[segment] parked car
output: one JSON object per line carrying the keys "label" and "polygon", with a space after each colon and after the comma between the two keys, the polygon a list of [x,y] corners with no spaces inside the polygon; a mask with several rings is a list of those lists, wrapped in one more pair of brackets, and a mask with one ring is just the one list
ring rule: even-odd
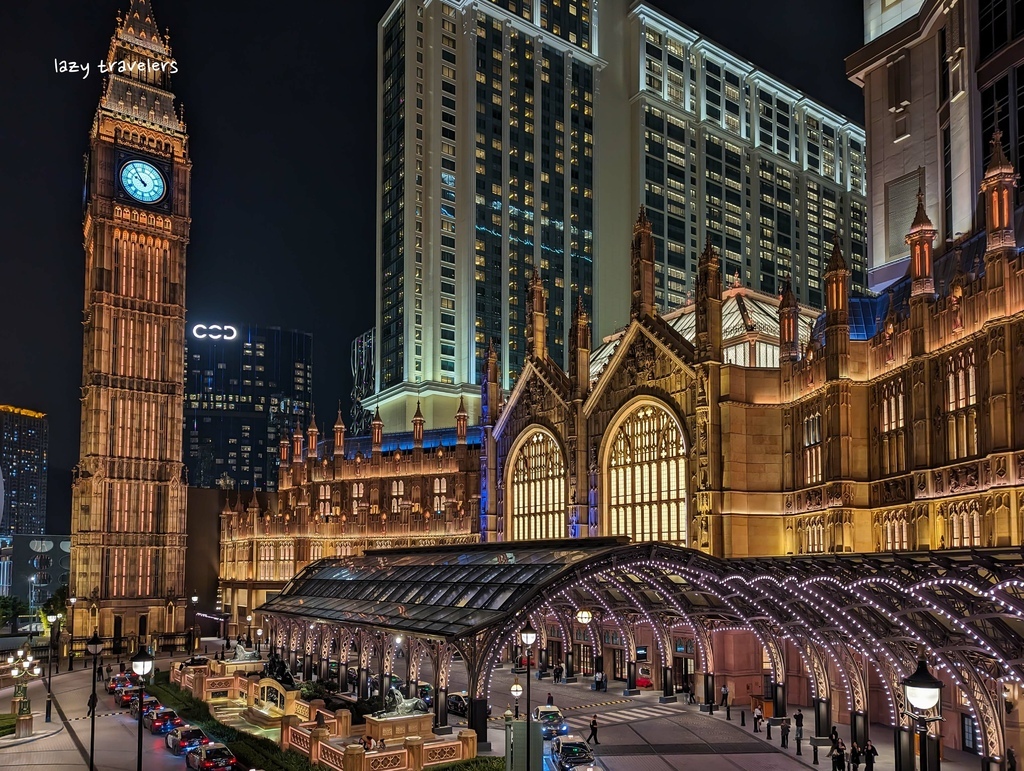
{"label": "parked car", "polygon": [[210,661],[209,657],[197,656],[188,659],[182,662],[187,667],[197,667],[208,666]]}
{"label": "parked car", "polygon": [[108,693],[113,694],[118,688],[130,686],[138,684],[138,677],[132,673],[119,673],[114,675],[107,681],[106,688]]}
{"label": "parked car", "polygon": [[647,666],[641,666],[638,670],[636,678],[636,686],[639,688],[653,687],[653,682],[651,668]]}
{"label": "parked car", "polygon": [[[468,716],[470,698],[467,691],[452,693],[447,698],[447,711],[452,714],[463,716]],[[491,714],[491,705],[487,705],[487,712],[489,718]]]}
{"label": "parked car", "polygon": [[434,699],[433,694],[433,688],[430,684],[420,683],[417,690],[417,697],[423,700],[428,707],[432,707]]}
{"label": "parked car", "polygon": [[184,720],[172,709],[162,707],[157,709],[153,709],[143,714],[143,726],[149,728],[152,734],[161,734],[170,732],[171,730],[184,724]]}
{"label": "parked car", "polygon": [[165,739],[166,746],[176,755],[181,755],[197,746],[209,744],[211,740],[202,729],[187,725],[172,729]]}
{"label": "parked car", "polygon": [[224,744],[211,742],[194,747],[186,752],[186,767],[195,769],[233,768],[237,761],[234,755]]}
{"label": "parked car", "polygon": [[559,708],[555,706],[539,706],[534,711],[533,716],[533,720],[541,726],[542,735],[545,740],[553,738],[557,736],[566,736],[569,732],[569,726]]}
{"label": "parked car", "polygon": [[552,740],[551,749],[551,761],[559,771],[569,771],[580,766],[590,766],[594,761],[594,754],[588,743],[580,735],[570,734],[562,737],[556,737]]}
{"label": "parked car", "polygon": [[[142,711],[144,716],[150,711],[162,708],[162,705],[157,697],[153,696],[146,696],[143,702]],[[131,715],[136,716],[139,714],[139,697],[137,693],[132,698],[130,702],[130,709]]]}
{"label": "parked car", "polygon": [[122,708],[130,707],[133,698],[137,698],[141,689],[137,686],[124,686],[117,689],[114,694],[114,700],[116,705]]}

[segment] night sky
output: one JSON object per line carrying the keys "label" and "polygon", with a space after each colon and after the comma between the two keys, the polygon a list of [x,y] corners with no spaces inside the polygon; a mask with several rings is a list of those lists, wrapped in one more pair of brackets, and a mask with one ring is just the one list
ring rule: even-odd
{"label": "night sky", "polygon": [[[332,421],[338,400],[350,392],[349,347],[353,337],[374,325],[375,26],[390,3],[383,0],[210,2],[206,0],[152,0],[158,27],[169,30],[179,70],[172,84],[188,125],[192,162],[192,224],[187,266],[188,320],[251,323],[298,328],[314,334],[314,398],[323,418]],[[0,402],[45,411],[50,421],[49,531],[69,532],[71,470],[78,460],[83,290],[82,209],[83,158],[102,83],[95,64],[106,56],[118,9],[126,10],[130,0],[36,0],[3,3],[0,55],[0,297]],[[860,91],[845,80],[843,58],[862,44],[862,3],[858,0],[777,0],[773,2],[652,0],[668,14],[827,105],[858,121],[864,117]],[[91,63],[90,75],[54,73],[53,59]]]}

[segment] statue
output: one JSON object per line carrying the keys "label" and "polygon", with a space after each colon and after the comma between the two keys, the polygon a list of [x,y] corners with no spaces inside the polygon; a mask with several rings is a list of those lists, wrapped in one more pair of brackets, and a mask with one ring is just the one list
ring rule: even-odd
{"label": "statue", "polygon": [[424,700],[417,698],[406,699],[398,688],[392,687],[384,698],[384,705],[383,716],[403,716],[417,713],[426,714],[429,710]]}
{"label": "statue", "polygon": [[236,644],[234,655],[234,661],[249,661],[259,659],[260,655],[254,651],[248,651],[241,642]]}

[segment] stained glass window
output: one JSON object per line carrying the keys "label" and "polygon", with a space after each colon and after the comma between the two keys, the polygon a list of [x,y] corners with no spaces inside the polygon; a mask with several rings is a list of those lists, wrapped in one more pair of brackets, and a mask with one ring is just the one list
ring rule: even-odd
{"label": "stained glass window", "polygon": [[509,488],[510,500],[506,510],[511,513],[511,524],[506,526],[506,538],[513,540],[556,538],[566,537],[565,518],[565,485],[566,473],[565,462],[560,448],[554,438],[545,431],[537,430],[529,436],[516,452],[513,461],[511,484]]}
{"label": "stained glass window", "polygon": [[677,421],[662,407],[646,404],[634,409],[617,428],[608,459],[609,498],[610,502],[607,534],[628,536],[637,541],[659,540],[686,543],[686,482],[684,441]]}

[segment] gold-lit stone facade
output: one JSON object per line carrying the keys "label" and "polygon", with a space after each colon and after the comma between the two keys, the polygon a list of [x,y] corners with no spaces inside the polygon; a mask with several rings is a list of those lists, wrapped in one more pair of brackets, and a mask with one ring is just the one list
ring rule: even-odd
{"label": "gold-lit stone facade", "polygon": [[[718,256],[709,245],[700,259],[698,292],[686,327],[654,307],[651,229],[643,211],[634,227],[632,322],[591,353],[588,321],[581,311],[574,316],[572,366],[565,372],[536,343],[512,393],[504,403],[497,389],[485,390],[486,457],[483,532],[485,540],[517,540],[534,537],[627,535],[636,540],[667,540],[723,557],[891,551],[1020,545],[1024,497],[1024,259],[1018,253],[1013,207],[1016,175],[999,150],[982,183],[987,226],[936,262],[932,254],[935,230],[920,205],[906,237],[912,256],[908,276],[880,297],[850,297],[848,264],[836,245],[824,277],[827,305],[807,339],[801,339],[807,316],[788,287],[776,301],[777,361],[736,363],[725,305],[740,295],[748,307],[757,295],[749,290],[723,289]],[[535,340],[543,340],[543,287],[536,281],[531,294]],[[565,469],[562,486],[552,492],[544,469]],[[764,325],[750,321],[749,332],[755,337]],[[526,458],[534,475],[521,473]]]}
{"label": "gold-lit stone facade", "polygon": [[[333,430],[333,442],[321,442],[315,418],[305,432],[298,431],[281,442],[278,494],[262,506],[255,495],[241,494],[221,512],[219,577],[222,602],[229,634],[248,634],[246,618],[309,563],[322,558],[362,554],[365,549],[479,542],[480,446],[468,442],[468,414],[461,404],[455,416],[455,446],[425,443],[425,420],[417,409],[410,443],[385,437],[379,413],[373,419],[370,454],[345,450],[345,427],[340,412]],[[406,449],[391,449],[393,445],[409,445]]]}
{"label": "gold-lit stone facade", "polygon": [[136,642],[158,645],[174,644],[185,625],[186,486],[183,477],[181,432],[183,403],[185,312],[185,257],[190,225],[190,162],[186,128],[175,107],[169,74],[177,70],[166,38],[157,30],[148,1],[133,0],[126,16],[119,20],[106,61],[126,63],[106,76],[104,91],[90,132],[84,224],[85,280],[81,445],[73,492],[70,593],[78,598],[72,632],[79,651],[95,629],[114,650],[127,650]]}

